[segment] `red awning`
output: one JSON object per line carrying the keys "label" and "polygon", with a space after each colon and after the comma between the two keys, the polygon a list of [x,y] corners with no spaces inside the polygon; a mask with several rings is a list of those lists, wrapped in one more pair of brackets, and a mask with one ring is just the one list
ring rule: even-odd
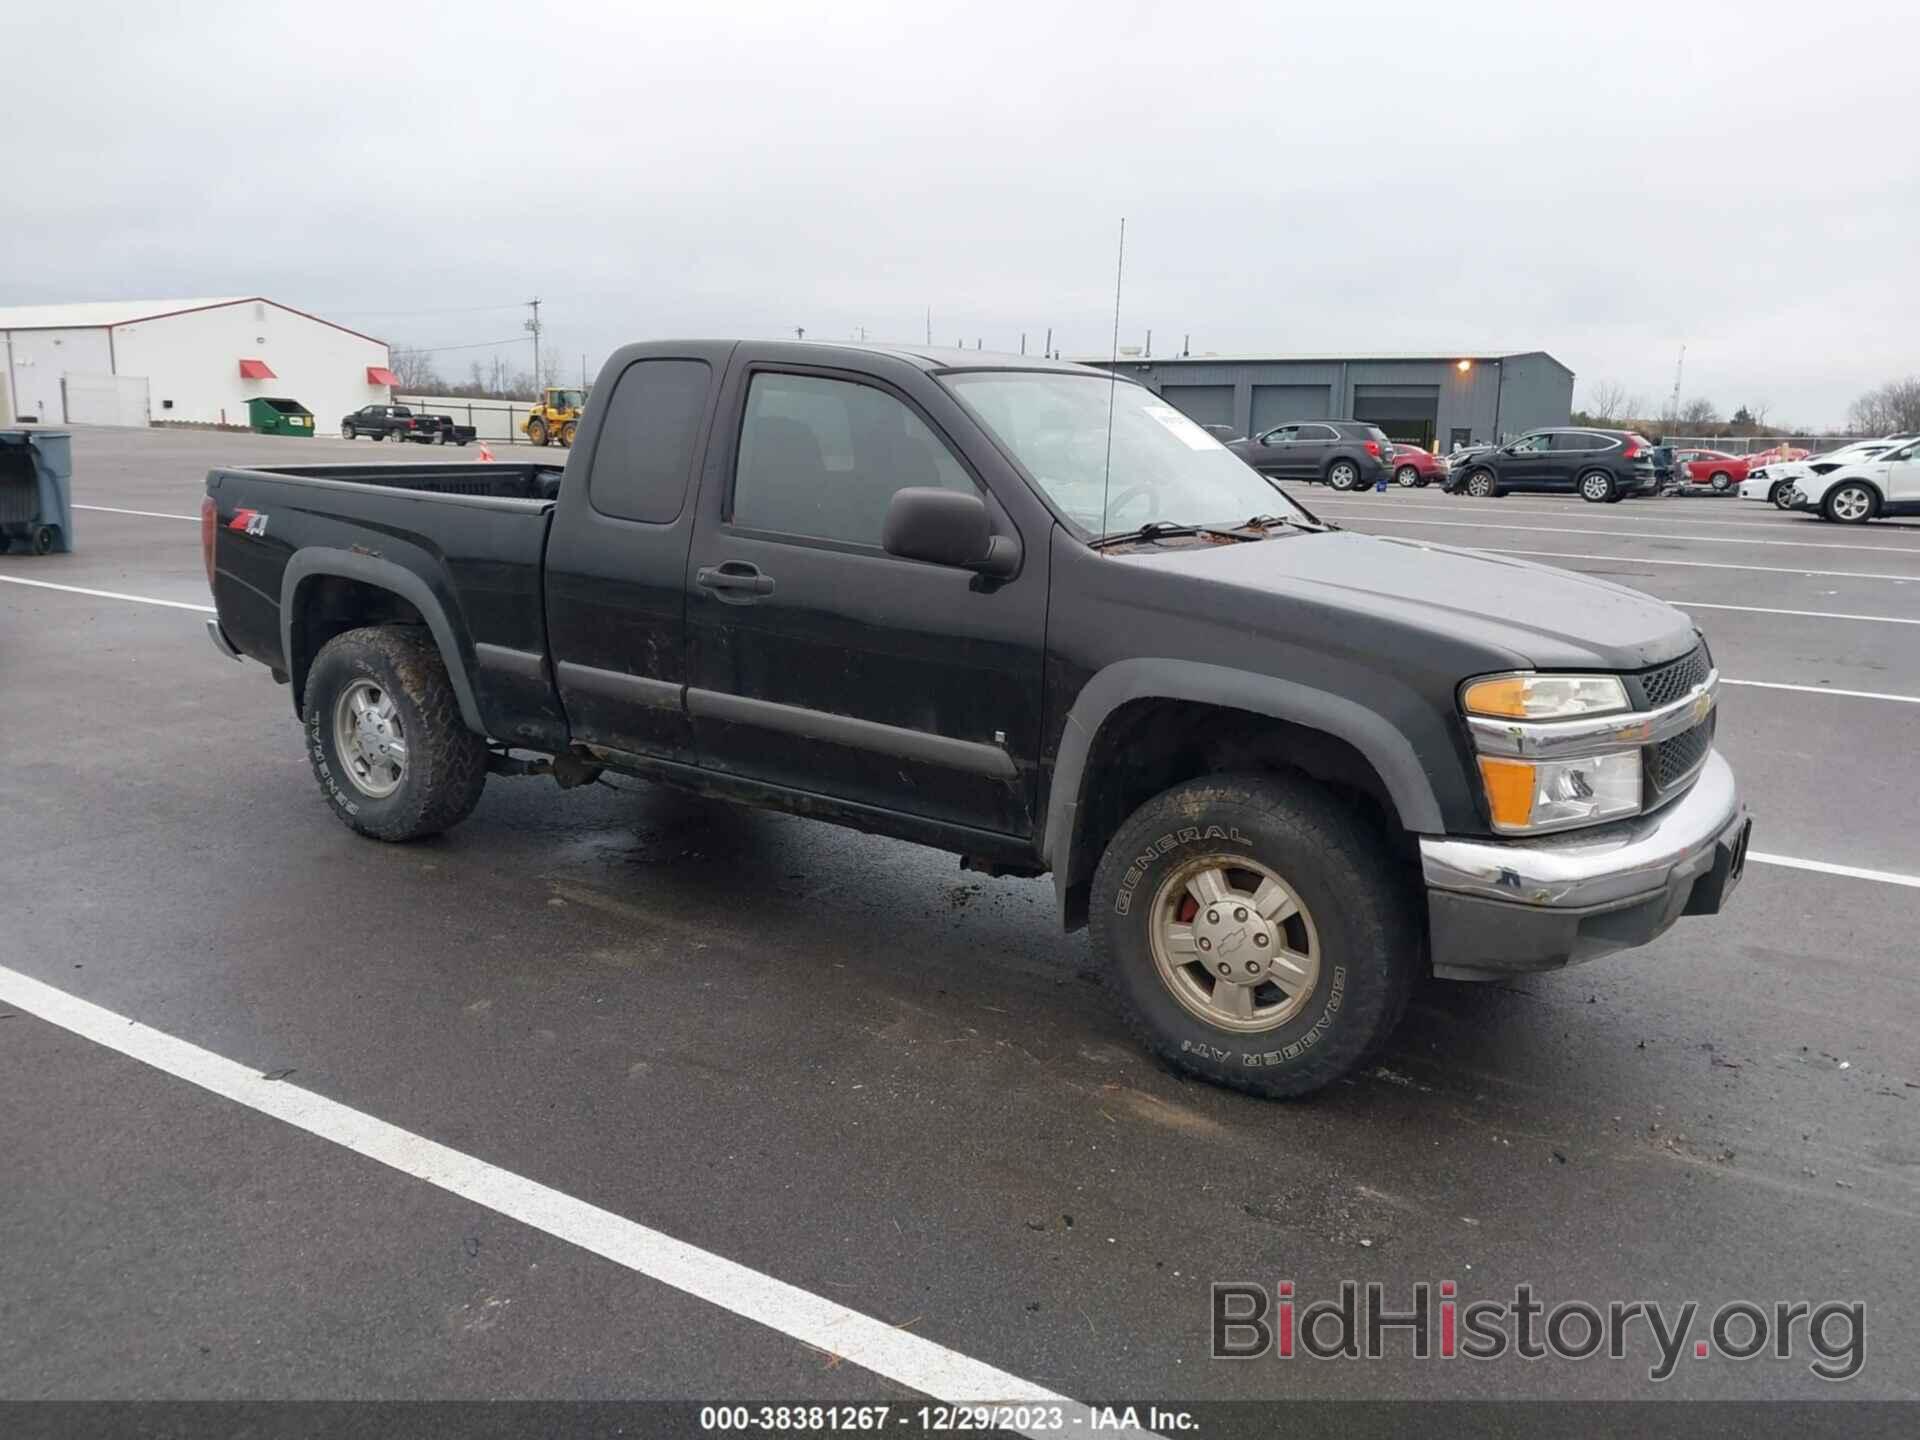
{"label": "red awning", "polygon": [[240,378],[252,380],[274,379],[278,378],[264,361],[257,359],[243,359],[239,360]]}
{"label": "red awning", "polygon": [[388,368],[377,366],[369,366],[366,371],[367,381],[371,385],[394,386],[400,383],[395,375]]}

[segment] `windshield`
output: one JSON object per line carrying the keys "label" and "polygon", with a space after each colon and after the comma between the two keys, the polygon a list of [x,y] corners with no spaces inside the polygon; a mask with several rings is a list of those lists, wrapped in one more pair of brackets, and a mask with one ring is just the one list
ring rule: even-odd
{"label": "windshield", "polygon": [[[949,374],[944,381],[1026,469],[1056,508],[1089,537],[1133,529],[1153,521],[1177,524],[1237,525],[1257,515],[1280,513],[1305,519],[1305,513],[1186,415],[1143,387],[1092,375],[981,371]],[[1109,467],[1109,406],[1111,400],[1111,459]]]}

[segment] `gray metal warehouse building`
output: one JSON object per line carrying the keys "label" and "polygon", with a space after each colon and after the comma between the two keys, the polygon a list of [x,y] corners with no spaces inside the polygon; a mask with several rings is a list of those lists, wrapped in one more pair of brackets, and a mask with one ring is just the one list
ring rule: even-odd
{"label": "gray metal warehouse building", "polygon": [[1434,354],[1144,357],[1121,352],[1119,372],[1147,385],[1199,423],[1230,426],[1240,435],[1256,435],[1285,422],[1308,419],[1347,419],[1373,422],[1394,439],[1449,451],[1454,445],[1498,440],[1533,428],[1569,425],[1574,373],[1544,351]]}

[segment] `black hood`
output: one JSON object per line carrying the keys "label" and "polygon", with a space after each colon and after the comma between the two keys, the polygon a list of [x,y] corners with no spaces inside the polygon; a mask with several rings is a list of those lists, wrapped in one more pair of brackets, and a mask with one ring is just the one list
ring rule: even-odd
{"label": "black hood", "polygon": [[[1310,533],[1280,531],[1270,540],[1234,544],[1164,545],[1113,557],[1280,601],[1324,604],[1443,634],[1450,639],[1505,653],[1526,666],[1544,669],[1639,670],[1685,655],[1698,641],[1686,614],[1641,592],[1593,577],[1494,554],[1422,542],[1340,532]],[[1284,606],[1246,605],[1247,620],[1257,629],[1266,615],[1277,629],[1286,626]]]}

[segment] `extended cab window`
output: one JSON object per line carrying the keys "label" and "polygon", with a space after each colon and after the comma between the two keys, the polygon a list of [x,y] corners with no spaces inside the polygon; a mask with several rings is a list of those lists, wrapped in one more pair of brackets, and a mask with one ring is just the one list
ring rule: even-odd
{"label": "extended cab window", "polygon": [[732,523],[743,528],[878,547],[886,511],[894,493],[905,487],[934,487],[967,491],[976,489],[968,473],[915,413],[891,395],[872,386],[817,377],[762,372],[753,376],[747,398],[732,501]]}
{"label": "extended cab window", "polygon": [[708,364],[699,360],[659,359],[637,361],[621,372],[603,418],[590,472],[589,499],[594,509],[608,516],[659,524],[672,523],[683,510],[712,375]]}

